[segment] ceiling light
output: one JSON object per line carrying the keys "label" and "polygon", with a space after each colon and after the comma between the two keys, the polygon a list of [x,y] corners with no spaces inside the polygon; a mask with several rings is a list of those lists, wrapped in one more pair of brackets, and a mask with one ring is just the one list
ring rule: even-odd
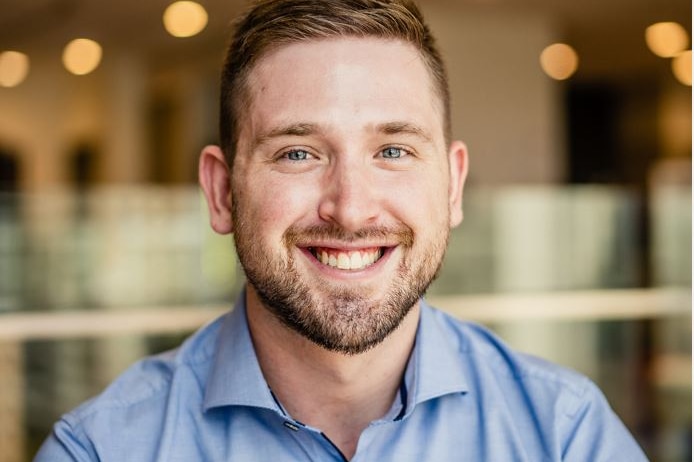
{"label": "ceiling light", "polygon": [[102,56],[102,48],[98,43],[92,40],[83,38],[79,38],[71,41],[64,49],[62,57],[63,63],[68,71],[76,75],[84,75],[89,73],[96,69],[100,63]]}
{"label": "ceiling light", "polygon": [[676,55],[680,52],[686,49],[689,39],[687,32],[681,25],[675,22],[658,22],[646,28],[645,37],[648,48],[656,55],[662,57],[672,57]]}
{"label": "ceiling light", "polygon": [[163,15],[163,22],[166,29],[170,34],[176,37],[190,37],[195,35],[204,29],[208,21],[208,15],[205,9],[198,3],[191,1],[177,1],[168,6]]}
{"label": "ceiling light", "polygon": [[575,50],[569,45],[561,43],[555,43],[545,48],[540,55],[540,63],[543,70],[548,76],[556,80],[565,80],[572,76],[576,71],[578,67],[578,56]]}
{"label": "ceiling light", "polygon": [[0,86],[5,87],[13,87],[18,85],[23,82],[27,75],[29,70],[29,60],[27,55],[23,53],[15,51],[6,51],[1,53],[0,54]]}
{"label": "ceiling light", "polygon": [[678,81],[685,85],[692,86],[692,50],[688,50],[678,54],[672,61],[672,70]]}

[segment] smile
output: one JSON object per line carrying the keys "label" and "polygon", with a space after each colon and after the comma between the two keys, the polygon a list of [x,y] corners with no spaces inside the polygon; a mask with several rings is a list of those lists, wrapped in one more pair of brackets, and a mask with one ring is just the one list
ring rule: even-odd
{"label": "smile", "polygon": [[308,250],[320,263],[327,266],[343,270],[362,270],[372,265],[380,259],[383,255],[383,248],[379,247],[361,249],[357,250],[344,250],[322,247],[309,247]]}

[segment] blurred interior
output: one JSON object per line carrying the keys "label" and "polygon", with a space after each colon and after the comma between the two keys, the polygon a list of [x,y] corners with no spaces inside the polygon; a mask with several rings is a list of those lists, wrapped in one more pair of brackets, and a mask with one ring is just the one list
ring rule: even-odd
{"label": "blurred interior", "polygon": [[[447,60],[452,90],[454,137],[465,140],[471,153],[471,171],[465,195],[465,222],[453,232],[444,268],[429,296],[460,316],[488,324],[514,346],[579,370],[595,380],[653,461],[691,461],[691,50],[688,83],[672,73],[674,58],[657,56],[645,45],[645,28],[661,21],[677,21],[687,33],[685,49],[691,49],[691,2],[682,0],[422,0],[421,5]],[[57,417],[97,392],[138,357],[173,347],[198,325],[229,306],[243,282],[229,238],[215,236],[206,225],[206,213],[196,181],[199,148],[217,140],[218,74],[230,21],[246,4],[239,0],[199,0],[209,17],[201,32],[185,39],[168,34],[161,19],[171,0],[35,0],[24,2],[0,0],[0,52],[19,51],[30,59],[25,79],[10,86],[4,78],[0,59],[0,462],[29,461]],[[97,41],[103,56],[95,69],[81,76],[68,73],[61,60],[67,43],[79,36]],[[577,71],[560,81],[549,77],[540,64],[541,51],[556,42],[569,44],[578,55]],[[130,321],[145,312],[146,327]]]}

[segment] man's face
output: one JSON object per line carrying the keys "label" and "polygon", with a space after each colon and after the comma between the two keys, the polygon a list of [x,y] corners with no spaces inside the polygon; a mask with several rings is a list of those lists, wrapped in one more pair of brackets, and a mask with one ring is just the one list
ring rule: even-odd
{"label": "man's face", "polygon": [[399,324],[433,280],[442,260],[450,228],[461,220],[460,197],[465,174],[465,147],[448,152],[444,139],[441,103],[433,91],[431,79],[416,49],[402,42],[359,38],[347,38],[290,44],[262,57],[248,78],[249,106],[240,116],[239,139],[231,184],[232,223],[238,254],[253,293],[287,326],[326,349],[351,354],[360,353],[381,342]]}

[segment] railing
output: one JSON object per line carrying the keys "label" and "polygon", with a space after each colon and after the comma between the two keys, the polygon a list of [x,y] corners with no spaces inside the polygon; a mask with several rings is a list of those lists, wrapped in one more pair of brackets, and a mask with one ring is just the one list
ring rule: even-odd
{"label": "railing", "polygon": [[[536,319],[571,321],[597,321],[656,318],[689,313],[691,305],[691,292],[686,289],[628,289],[561,292],[537,294],[503,294],[438,296],[427,298],[431,304],[461,319],[489,323]],[[37,340],[53,340],[69,338],[101,338],[106,336],[131,334],[152,335],[192,331],[230,309],[230,305],[220,306],[167,306],[131,308],[112,308],[95,311],[74,310],[70,311],[10,313],[0,315],[0,342],[19,342]]]}

